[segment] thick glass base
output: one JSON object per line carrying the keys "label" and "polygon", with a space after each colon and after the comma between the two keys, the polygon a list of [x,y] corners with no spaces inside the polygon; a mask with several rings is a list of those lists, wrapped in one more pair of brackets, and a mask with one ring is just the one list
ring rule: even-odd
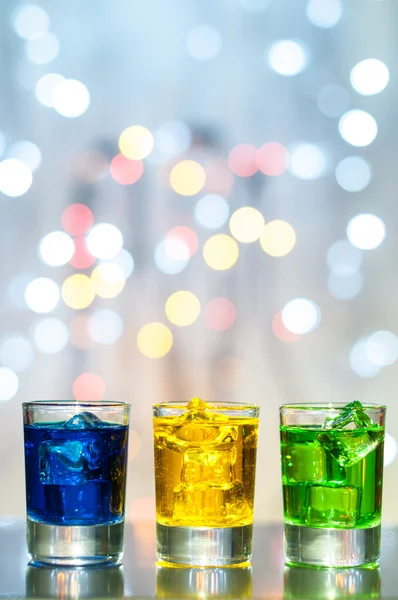
{"label": "thick glass base", "polygon": [[27,517],[27,541],[28,553],[32,562],[38,564],[43,564],[73,566],[80,566],[100,564],[113,564],[119,562],[123,556],[124,538],[124,520],[118,523],[107,525],[102,524],[98,525],[82,526],[51,525],[34,521]]}
{"label": "thick glass base", "polygon": [[252,525],[236,527],[217,528],[195,527],[180,527],[168,526],[157,523],[157,555],[159,559],[167,562],[195,566],[221,566],[241,563],[250,560],[252,555]]}
{"label": "thick glass base", "polygon": [[380,526],[363,529],[337,529],[315,528],[289,524],[284,525],[284,546],[286,563],[303,564],[324,567],[351,567],[378,563],[380,553]]}

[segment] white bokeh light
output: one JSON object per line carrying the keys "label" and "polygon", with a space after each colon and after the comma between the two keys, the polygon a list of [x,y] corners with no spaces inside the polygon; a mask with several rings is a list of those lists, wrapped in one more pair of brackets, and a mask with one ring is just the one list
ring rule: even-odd
{"label": "white bokeh light", "polygon": [[306,334],[316,329],[319,324],[321,317],[320,310],[316,303],[311,300],[303,298],[297,298],[288,302],[284,307],[282,311],[282,320],[285,327],[294,334]]}
{"label": "white bokeh light", "polygon": [[363,284],[363,277],[361,273],[353,271],[355,272],[341,274],[330,272],[327,283],[328,289],[332,296],[339,300],[351,300],[361,291]]}
{"label": "white bokeh light", "polygon": [[386,233],[384,222],[377,216],[370,214],[359,214],[349,221],[347,228],[347,236],[352,245],[363,250],[368,250],[377,248],[384,240]]}
{"label": "white bokeh light", "polygon": [[134,261],[132,256],[126,249],[122,249],[115,257],[111,259],[111,263],[116,265],[122,270],[125,280],[133,273],[134,269]]}
{"label": "white bokeh light", "polygon": [[182,272],[185,268],[189,262],[189,258],[181,259],[177,259],[172,257],[169,253],[166,247],[165,241],[161,241],[156,247],[154,254],[154,259],[155,263],[159,270],[166,274],[176,274]]}
{"label": "white bokeh light", "polygon": [[8,285],[7,290],[7,295],[8,305],[14,309],[21,310],[27,310],[27,307],[25,299],[25,292],[27,285],[35,278],[35,274],[31,272],[23,272],[12,279]]}
{"label": "white bokeh light", "polygon": [[188,34],[186,41],[188,52],[191,57],[197,60],[204,61],[209,60],[218,55],[222,47],[222,37],[219,31],[210,25],[204,24],[192,29]]}
{"label": "white bokeh light", "polygon": [[36,325],[33,330],[33,340],[36,347],[39,351],[45,354],[56,354],[65,348],[69,339],[69,331],[64,322],[57,318],[53,317],[41,319]]}
{"label": "white bokeh light", "polygon": [[27,369],[32,363],[34,356],[32,345],[25,337],[16,334],[8,337],[1,342],[0,347],[0,363],[4,366],[9,368],[16,372],[21,372]]}
{"label": "white bokeh light", "polygon": [[376,376],[382,368],[369,360],[367,353],[367,346],[368,338],[364,337],[357,340],[351,348],[349,356],[349,363],[352,370],[358,376],[365,378],[370,378]]}
{"label": "white bokeh light", "polygon": [[393,364],[398,358],[398,337],[390,331],[377,331],[368,338],[366,349],[367,355],[370,361],[376,365],[381,366],[387,366]]}
{"label": "white bokeh light", "polygon": [[119,314],[112,310],[108,309],[99,309],[93,313],[88,322],[88,331],[90,336],[94,342],[104,344],[114,344],[119,338],[123,331],[123,321]]}
{"label": "white bokeh light", "polygon": [[32,4],[21,4],[15,11],[12,16],[12,24],[15,31],[20,37],[30,40],[30,39],[34,39],[47,32],[50,24],[50,20],[46,11],[40,6]]}
{"label": "white bokeh light", "polygon": [[35,312],[40,313],[49,313],[56,307],[60,299],[60,293],[59,286],[52,280],[48,278],[40,277],[31,281],[27,286],[25,292],[25,301],[29,308]]}
{"label": "white bokeh light", "polygon": [[227,221],[230,214],[230,210],[228,202],[221,196],[216,194],[207,194],[198,201],[195,207],[195,217],[198,223],[204,227],[210,229],[220,229]]}
{"label": "white bokeh light", "polygon": [[323,28],[330,28],[335,26],[340,20],[343,13],[343,6],[341,0],[309,0],[306,9],[306,14],[309,21],[315,26]]}
{"label": "white bokeh light", "polygon": [[344,113],[348,111],[350,104],[350,96],[348,91],[343,87],[339,85],[327,85],[319,92],[318,99],[318,109],[326,116],[333,118],[339,117]]}
{"label": "white bokeh light", "polygon": [[347,240],[338,240],[329,247],[327,254],[327,264],[331,272],[337,275],[349,275],[357,271],[361,267],[363,260],[363,255],[362,251],[355,247]]}
{"label": "white bokeh light", "polygon": [[377,123],[373,116],[366,112],[361,110],[354,109],[347,112],[342,116],[339,122],[339,131],[342,138],[348,143],[357,147],[363,147],[367,146],[373,142],[377,135],[378,129]]}
{"label": "white bokeh light", "polygon": [[154,133],[154,138],[155,150],[164,156],[170,158],[182,154],[190,147],[192,138],[191,131],[187,125],[181,121],[175,120],[171,120],[162,124]]}
{"label": "white bokeh light", "polygon": [[86,243],[89,252],[94,256],[101,259],[111,259],[117,256],[121,250],[123,243],[123,235],[117,227],[108,223],[100,223],[93,226],[88,234]]}
{"label": "white bokeh light", "polygon": [[176,260],[180,261],[184,261],[190,259],[190,249],[184,241],[180,239],[171,237],[170,239],[166,238],[164,241],[164,246],[165,250],[169,257]]}
{"label": "white bokeh light", "polygon": [[64,265],[70,261],[75,251],[75,246],[72,238],[64,232],[60,231],[55,231],[44,236],[39,245],[39,254],[44,263],[50,266],[60,266]]}
{"label": "white bokeh light", "polygon": [[9,148],[7,153],[9,157],[16,158],[23,162],[24,164],[28,166],[31,171],[35,171],[39,166],[42,158],[40,149],[37,145],[27,140],[23,140],[15,143]]}
{"label": "white bokeh light", "polygon": [[280,40],[272,45],[267,55],[269,63],[272,69],[278,73],[285,76],[291,76],[296,75],[305,69],[308,61],[307,52],[302,45],[302,44],[297,41],[291,40]]}
{"label": "white bokeh light", "polygon": [[378,59],[370,58],[357,63],[353,68],[350,75],[351,84],[357,92],[363,95],[373,95],[379,93],[385,89],[389,81],[389,71],[386,65]]}
{"label": "white bokeh light", "polygon": [[385,433],[384,440],[384,467],[389,466],[395,459],[397,455],[398,449],[397,443],[394,437],[388,433]]}
{"label": "white bokeh light", "polygon": [[66,79],[57,85],[53,91],[52,102],[54,109],[61,115],[70,118],[78,117],[85,113],[89,106],[90,102],[90,95],[85,85],[79,81],[70,79]]}
{"label": "white bokeh light", "polygon": [[348,156],[339,162],[336,168],[335,173],[336,179],[341,188],[349,192],[359,192],[366,188],[370,181],[371,181],[372,173],[369,163],[360,157],[354,156]]}
{"label": "white bokeh light", "polygon": [[13,398],[16,394],[18,390],[19,385],[18,378],[14,371],[7,367],[0,367],[0,401],[7,401]]}
{"label": "white bokeh light", "polygon": [[59,53],[60,45],[57,37],[51,33],[46,33],[41,36],[28,41],[26,47],[26,54],[29,61],[35,64],[47,64],[56,58]]}
{"label": "white bokeh light", "polygon": [[319,147],[312,144],[300,144],[293,148],[290,153],[289,170],[292,174],[301,179],[312,180],[319,178],[324,173],[326,165],[326,160],[324,152]]}
{"label": "white bokeh light", "polygon": [[58,85],[65,81],[65,79],[62,75],[55,73],[50,73],[41,77],[38,81],[36,85],[36,97],[40,103],[47,107],[53,107],[53,98],[54,92]]}
{"label": "white bokeh light", "polygon": [[31,170],[27,165],[17,158],[10,158],[0,162],[0,192],[10,197],[17,197],[26,193],[31,186],[33,179]]}

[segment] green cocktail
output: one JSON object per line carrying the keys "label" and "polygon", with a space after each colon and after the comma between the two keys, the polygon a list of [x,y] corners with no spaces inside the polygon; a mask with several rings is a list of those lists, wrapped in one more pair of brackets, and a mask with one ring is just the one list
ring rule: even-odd
{"label": "green cocktail", "polygon": [[346,405],[294,405],[281,407],[281,425],[280,429],[285,530],[285,551],[287,561],[327,566],[349,566],[377,562],[379,554],[383,467],[384,407],[363,406],[356,401]]}

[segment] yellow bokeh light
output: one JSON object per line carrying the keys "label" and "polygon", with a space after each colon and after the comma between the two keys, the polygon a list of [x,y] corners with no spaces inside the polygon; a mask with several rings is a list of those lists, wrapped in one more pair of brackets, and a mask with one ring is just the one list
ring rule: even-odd
{"label": "yellow bokeh light", "polygon": [[155,359],[164,357],[171,349],[173,342],[173,337],[169,328],[164,324],[157,322],[152,322],[142,327],[138,333],[137,338],[137,344],[140,351],[146,357]]}
{"label": "yellow bokeh light", "polygon": [[252,207],[246,206],[235,211],[232,215],[230,219],[229,225],[231,233],[237,240],[243,243],[252,243],[259,239],[264,229],[264,218],[260,211]]}
{"label": "yellow bokeh light", "polygon": [[176,164],[173,168],[170,174],[170,184],[174,191],[182,195],[187,196],[194,195],[201,191],[205,183],[206,179],[204,168],[198,162],[191,160],[183,160]]}
{"label": "yellow bokeh light", "polygon": [[125,276],[123,271],[119,265],[110,262],[101,264],[94,269],[91,275],[91,279],[96,295],[105,298],[113,298],[120,294],[124,287],[125,283]]}
{"label": "yellow bokeh light", "polygon": [[278,257],[288,254],[294,247],[296,240],[296,236],[294,228],[287,222],[282,220],[274,220],[266,224],[263,232],[260,238],[260,243],[264,251],[271,256]]}
{"label": "yellow bokeh light", "polygon": [[197,297],[192,292],[180,290],[174,293],[167,299],[165,307],[166,315],[170,322],[178,326],[188,326],[195,322],[201,312],[200,303]]}
{"label": "yellow bokeh light", "polygon": [[62,298],[67,306],[73,309],[83,309],[89,306],[92,302],[95,296],[94,286],[93,286],[92,282],[88,276],[83,274],[75,274],[68,277],[64,282],[62,286]]}
{"label": "yellow bokeh light", "polygon": [[122,154],[129,159],[134,160],[140,160],[148,156],[151,152],[153,148],[154,142],[153,136],[149,130],[142,126],[137,125],[126,128],[119,137],[119,149]]}
{"label": "yellow bokeh light", "polygon": [[218,234],[209,238],[204,245],[203,252],[204,259],[208,266],[216,270],[226,270],[232,267],[237,261],[239,254],[239,249],[235,240],[227,234]]}

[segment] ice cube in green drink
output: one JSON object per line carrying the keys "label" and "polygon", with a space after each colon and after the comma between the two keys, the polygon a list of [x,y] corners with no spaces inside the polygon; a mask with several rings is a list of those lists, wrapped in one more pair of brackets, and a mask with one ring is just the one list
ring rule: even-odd
{"label": "ice cube in green drink", "polygon": [[338,526],[351,527],[355,525],[359,508],[360,496],[360,489],[353,486],[332,487],[324,486],[313,486],[308,489],[306,523],[310,526]]}
{"label": "ice cube in green drink", "polygon": [[313,482],[316,483],[325,481],[327,477],[326,455],[323,447],[315,441],[314,443],[298,444],[289,444],[282,448],[282,456],[285,466],[284,478],[287,483]]}

